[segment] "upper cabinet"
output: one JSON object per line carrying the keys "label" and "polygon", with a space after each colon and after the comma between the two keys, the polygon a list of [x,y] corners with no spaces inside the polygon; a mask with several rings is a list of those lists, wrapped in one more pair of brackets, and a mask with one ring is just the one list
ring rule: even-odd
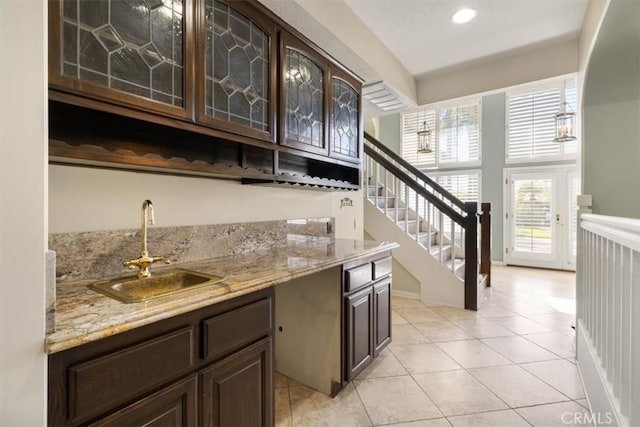
{"label": "upper cabinet", "polygon": [[361,139],[360,95],[356,88],[358,85],[356,81],[345,74],[338,71],[334,71],[331,81],[331,92],[330,153],[333,157],[349,159],[359,159],[359,142]]}
{"label": "upper cabinet", "polygon": [[275,24],[245,2],[239,1],[226,3],[219,0],[204,0],[204,13],[200,14],[204,22],[199,22],[198,28],[203,30],[197,36],[197,71],[198,86],[196,95],[197,101],[197,122],[273,142],[275,138],[276,70],[276,35]]}
{"label": "upper cabinet", "polygon": [[283,136],[281,143],[307,151],[327,155],[328,151],[327,137],[328,133],[328,72],[329,66],[326,60],[297,39],[287,34],[283,33],[282,71],[281,76],[282,81],[281,110],[283,129]]}
{"label": "upper cabinet", "polygon": [[65,158],[84,161],[186,171],[210,176],[241,177],[251,183],[285,182],[329,188],[354,189],[359,187],[362,144],[361,81],[324,52],[258,2],[246,0],[49,0],[50,156],[58,162]]}
{"label": "upper cabinet", "polygon": [[50,86],[118,104],[157,112],[176,117],[188,117],[190,113],[190,51],[188,40],[191,36],[191,0],[51,0],[49,11],[50,42],[49,57],[49,78]]}

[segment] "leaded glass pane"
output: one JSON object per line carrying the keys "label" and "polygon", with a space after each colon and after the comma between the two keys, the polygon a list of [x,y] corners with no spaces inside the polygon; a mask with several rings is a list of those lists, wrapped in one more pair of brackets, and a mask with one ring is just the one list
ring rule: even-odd
{"label": "leaded glass pane", "polygon": [[339,79],[333,79],[332,86],[333,95],[332,98],[332,122],[331,151],[350,156],[357,157],[358,143],[358,96],[356,91],[347,83]]}
{"label": "leaded glass pane", "polygon": [[269,131],[268,114],[268,102],[269,36],[259,28],[256,24],[240,13],[216,0],[207,0],[206,5],[206,81],[205,114],[214,117],[236,123],[262,131]]}
{"label": "leaded glass pane", "polygon": [[64,0],[63,17],[63,75],[134,94],[179,107],[183,106],[183,66],[182,62],[183,46],[183,0]]}
{"label": "leaded glass pane", "polygon": [[285,137],[299,141],[320,148],[324,147],[323,114],[323,103],[324,95],[323,84],[324,78],[322,69],[309,58],[294,49],[287,48],[286,56],[287,66],[285,78],[287,95],[285,131]]}

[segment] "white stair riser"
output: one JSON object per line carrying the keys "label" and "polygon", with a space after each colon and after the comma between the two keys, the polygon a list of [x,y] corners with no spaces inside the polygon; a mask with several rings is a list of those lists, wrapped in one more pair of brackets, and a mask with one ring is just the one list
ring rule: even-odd
{"label": "white stair riser", "polygon": [[[395,221],[396,215],[399,220],[403,220],[406,218],[407,212],[405,209],[401,208],[395,209],[397,208],[388,208],[387,213],[386,213],[389,218]],[[410,210],[408,212],[408,217],[411,221],[416,219],[416,213]]]}

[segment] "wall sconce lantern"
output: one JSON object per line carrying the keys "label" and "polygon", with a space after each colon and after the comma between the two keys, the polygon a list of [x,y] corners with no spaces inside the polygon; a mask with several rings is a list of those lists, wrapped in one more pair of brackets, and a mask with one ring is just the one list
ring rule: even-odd
{"label": "wall sconce lantern", "polygon": [[556,136],[553,140],[553,142],[561,143],[565,142],[574,141],[578,138],[574,135],[575,121],[575,113],[571,109],[567,102],[563,100],[559,112],[554,116],[555,120]]}
{"label": "wall sconce lantern", "polygon": [[424,154],[433,152],[432,145],[432,141],[433,133],[428,125],[426,120],[424,120],[421,129],[417,131],[418,141],[418,148],[417,152]]}

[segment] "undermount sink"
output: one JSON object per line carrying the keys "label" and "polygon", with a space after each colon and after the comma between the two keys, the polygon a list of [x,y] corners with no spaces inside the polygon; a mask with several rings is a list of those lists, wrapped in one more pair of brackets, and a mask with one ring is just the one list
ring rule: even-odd
{"label": "undermount sink", "polygon": [[174,294],[182,291],[210,285],[224,281],[224,277],[200,273],[182,269],[173,269],[156,274],[148,278],[140,278],[136,276],[120,278],[92,283],[88,285],[89,288],[122,302],[127,303],[140,302],[163,296]]}

